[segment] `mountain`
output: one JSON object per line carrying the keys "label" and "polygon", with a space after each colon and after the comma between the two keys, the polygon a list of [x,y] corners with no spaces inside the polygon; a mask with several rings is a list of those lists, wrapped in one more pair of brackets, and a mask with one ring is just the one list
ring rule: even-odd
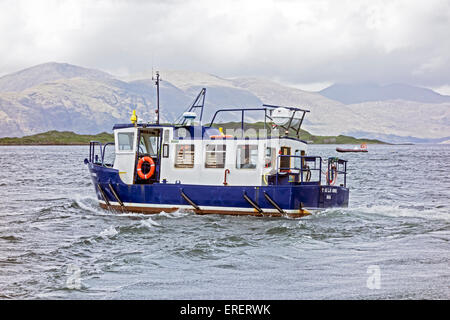
{"label": "mountain", "polygon": [[[136,109],[141,119],[151,120],[155,119],[155,92],[154,87],[150,81],[125,82],[117,79],[107,73],[66,64],[46,63],[0,78],[0,136],[23,136],[53,130],[63,131],[68,129],[81,133],[94,134],[105,130],[110,131],[113,125],[118,122],[128,122],[132,110]],[[165,81],[161,86],[161,104],[172,107],[164,109],[166,117],[170,119],[176,116],[180,107],[185,108],[192,99],[182,91]]]}
{"label": "mountain", "polygon": [[[406,141],[446,141],[450,135],[450,102],[429,103],[398,99],[369,101],[347,104],[324,96],[320,93],[306,91],[282,85],[278,83],[259,78],[242,78],[228,79],[205,73],[169,70],[161,70],[160,101],[162,122],[174,121],[192,102],[203,86],[207,88],[203,123],[208,123],[216,110],[224,108],[250,107],[255,108],[265,104],[296,106],[310,110],[305,119],[303,128],[312,134],[326,136],[353,135],[358,138],[385,137],[387,142]],[[103,131],[110,132],[114,123],[128,123],[132,110],[136,109],[140,121],[153,121],[155,117],[156,91],[150,74],[143,73],[128,79],[121,79],[104,72],[63,63],[45,63],[0,78],[0,137],[24,136],[53,130],[64,131],[70,130],[80,134],[96,134]],[[257,121],[264,120],[263,112],[248,112],[250,120]],[[234,112],[227,116],[217,117],[219,121],[237,121],[231,115],[240,117],[240,113]]]}
{"label": "mountain", "polygon": [[13,91],[18,92],[46,82],[50,82],[65,79],[70,79],[80,77],[88,79],[95,79],[99,80],[112,79],[115,77],[104,72],[92,69],[89,69],[64,63],[50,62],[28,68],[12,74],[4,76],[0,78],[0,92],[4,92]]}
{"label": "mountain", "polygon": [[320,91],[319,93],[325,97],[338,101],[345,104],[351,104],[372,101],[402,100],[426,103],[441,103],[450,102],[450,96],[442,95],[429,89],[402,84],[393,84],[382,86],[374,84],[335,84]]}

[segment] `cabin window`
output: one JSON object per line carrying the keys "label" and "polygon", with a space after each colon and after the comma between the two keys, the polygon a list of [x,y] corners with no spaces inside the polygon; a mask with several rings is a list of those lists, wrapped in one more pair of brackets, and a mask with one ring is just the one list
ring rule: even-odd
{"label": "cabin window", "polygon": [[139,145],[139,152],[142,156],[142,154],[149,155],[152,157],[156,157],[158,154],[159,135],[154,135],[146,134],[142,133]]}
{"label": "cabin window", "polygon": [[180,144],[176,145],[176,151],[175,168],[193,168],[194,166],[194,145],[192,144]]}
{"label": "cabin window", "polygon": [[205,168],[224,168],[225,166],[226,149],[226,145],[212,144],[214,145],[206,145],[206,155]]}
{"label": "cabin window", "polygon": [[169,146],[168,144],[164,144],[163,147],[163,158],[168,158],[169,156]]}
{"label": "cabin window", "polygon": [[236,168],[241,169],[255,169],[257,165],[258,157],[258,146],[256,145],[240,145],[237,149],[237,153]]}
{"label": "cabin window", "polygon": [[288,156],[292,155],[291,154],[291,148],[289,147],[281,147],[281,154],[282,156],[280,158],[280,170],[289,170],[290,168],[290,157],[283,157],[283,155]]}
{"label": "cabin window", "polygon": [[265,162],[265,166],[266,168],[273,167],[274,164],[276,160],[276,155],[275,148],[266,147]]}
{"label": "cabin window", "polygon": [[[301,166],[301,158],[298,158],[296,157],[294,161],[294,165],[295,169],[298,169],[299,170]],[[301,150],[295,150],[295,156],[301,156],[302,155],[300,151]]]}
{"label": "cabin window", "polygon": [[142,135],[140,140],[139,147],[139,152],[142,154],[146,154],[147,152],[147,148],[145,143],[145,139]]}
{"label": "cabin window", "polygon": [[118,145],[119,151],[132,151],[133,149],[133,147],[134,133],[130,132],[132,133],[118,133]]}

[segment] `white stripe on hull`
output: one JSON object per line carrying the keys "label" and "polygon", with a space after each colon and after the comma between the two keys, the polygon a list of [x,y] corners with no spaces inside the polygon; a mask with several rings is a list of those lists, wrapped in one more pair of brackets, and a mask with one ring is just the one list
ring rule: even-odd
{"label": "white stripe on hull", "polygon": [[[123,204],[126,210],[126,207],[141,208],[149,208],[174,209],[186,209],[195,210],[191,205],[184,205],[162,204],[154,204],[136,203],[132,203],[124,202]],[[199,206],[201,210],[214,211],[219,211],[240,212],[258,212],[254,209],[249,207],[231,207],[209,206]],[[262,208],[264,214],[280,214],[278,210],[272,209]],[[290,210],[284,209],[282,210],[287,214],[298,214],[302,212],[298,209]],[[109,201],[110,205],[120,207],[119,202]],[[305,207],[306,210],[310,211],[316,211],[319,209],[311,209]],[[106,205],[106,202],[102,200],[97,200],[102,204]]]}

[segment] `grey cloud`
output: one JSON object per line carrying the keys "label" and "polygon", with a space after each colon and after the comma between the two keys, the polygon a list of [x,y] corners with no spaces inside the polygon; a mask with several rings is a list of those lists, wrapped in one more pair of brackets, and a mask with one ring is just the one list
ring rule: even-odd
{"label": "grey cloud", "polygon": [[[150,69],[152,64],[163,69],[180,69],[200,71],[226,76],[254,76],[273,77],[289,83],[334,82],[365,82],[388,83],[399,82],[429,86],[444,86],[450,84],[450,42],[447,37],[450,26],[450,1],[331,1],[265,1],[243,2],[181,1],[159,2],[140,1],[64,2],[57,7],[54,1],[39,1],[42,10],[32,11],[26,7],[31,1],[23,1],[18,5],[8,1],[0,2],[0,34],[2,39],[0,73],[5,73],[46,61],[62,61],[101,69],[112,73],[123,72],[133,73]],[[64,5],[74,9],[70,27],[56,16],[65,12]],[[27,22],[26,17],[36,15],[34,22]]]}

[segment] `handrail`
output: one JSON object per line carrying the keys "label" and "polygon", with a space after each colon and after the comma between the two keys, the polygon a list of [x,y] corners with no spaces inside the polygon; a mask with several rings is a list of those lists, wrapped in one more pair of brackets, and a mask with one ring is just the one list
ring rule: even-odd
{"label": "handrail", "polygon": [[[89,159],[91,163],[95,163],[100,164],[105,167],[104,160],[106,147],[109,145],[114,145],[114,142],[109,142],[103,145],[101,142],[97,141],[90,141],[90,148]],[[99,163],[98,159],[98,155],[96,155],[95,148],[97,144],[99,147],[101,160]]]}
{"label": "handrail", "polygon": [[[344,176],[344,182],[343,186],[346,187],[347,164],[347,160],[340,159],[335,157],[328,157],[327,183],[329,183],[332,166],[335,162],[337,164],[335,168],[335,172],[338,174],[343,174]],[[340,169],[341,166],[341,171]]]}
{"label": "handrail", "polygon": [[99,160],[97,159],[99,158],[95,159],[95,146],[98,145],[99,145],[100,149],[100,154],[103,159],[103,156],[102,143],[98,141],[90,141],[90,150],[89,159],[91,163],[94,163]]}
{"label": "handrail", "polygon": [[103,146],[102,159],[102,166],[106,165],[104,163],[104,158],[106,153],[105,150],[106,152],[106,147],[109,145],[115,145],[115,143],[113,142],[109,142],[107,143]]}

